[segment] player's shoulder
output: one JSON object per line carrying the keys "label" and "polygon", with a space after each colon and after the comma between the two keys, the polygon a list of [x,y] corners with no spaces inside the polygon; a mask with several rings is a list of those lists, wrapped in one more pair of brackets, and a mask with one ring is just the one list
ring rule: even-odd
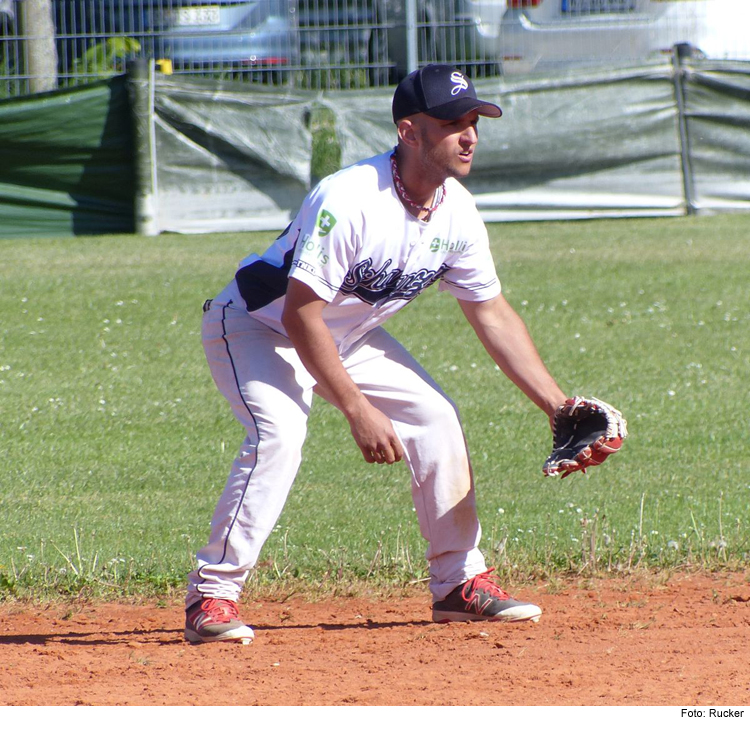
{"label": "player's shoulder", "polygon": [[482,221],[477,206],[476,201],[472,193],[460,182],[454,178],[449,178],[445,181],[446,199],[445,209],[452,217],[463,221],[467,224],[472,221],[477,224]]}
{"label": "player's shoulder", "polygon": [[451,177],[445,180],[446,194],[457,200],[467,202],[474,206],[475,206],[475,201],[473,196],[469,190],[457,179]]}
{"label": "player's shoulder", "polygon": [[340,223],[338,230],[346,229],[343,223],[348,222],[355,228],[360,228],[373,212],[379,210],[384,193],[390,189],[390,173],[389,152],[353,164],[321,180],[318,184],[307,196],[300,213],[303,219],[317,216],[319,212],[324,212],[335,220]]}
{"label": "player's shoulder", "polygon": [[345,167],[321,180],[315,190],[324,195],[330,193],[360,195],[362,188],[377,187],[390,170],[390,151],[357,162]]}

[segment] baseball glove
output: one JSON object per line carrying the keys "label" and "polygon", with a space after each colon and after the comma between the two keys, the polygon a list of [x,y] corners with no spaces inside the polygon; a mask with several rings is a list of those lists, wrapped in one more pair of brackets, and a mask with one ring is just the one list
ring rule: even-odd
{"label": "baseball glove", "polygon": [[610,405],[595,398],[574,397],[567,400],[556,411],[553,417],[553,448],[543,467],[543,475],[550,476],[561,474],[565,477],[576,471],[585,472],[588,467],[599,465],[610,455],[619,451],[627,434],[627,424],[621,413]]}

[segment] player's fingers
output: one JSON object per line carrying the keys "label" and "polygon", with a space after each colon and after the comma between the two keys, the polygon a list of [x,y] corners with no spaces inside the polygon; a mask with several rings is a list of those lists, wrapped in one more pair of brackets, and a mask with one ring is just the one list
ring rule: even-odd
{"label": "player's fingers", "polygon": [[361,447],[362,452],[365,459],[368,463],[391,464],[397,463],[403,459],[403,448],[396,437],[390,444],[380,445],[372,450],[365,447]]}
{"label": "player's fingers", "polygon": [[400,461],[404,458],[404,450],[400,440],[395,436],[392,442],[393,460],[394,461],[389,463],[396,463]]}
{"label": "player's fingers", "polygon": [[378,448],[372,452],[373,460],[375,463],[382,464],[391,464],[395,462],[395,458],[394,453],[390,447],[386,446],[387,447]]}
{"label": "player's fingers", "polygon": [[385,449],[378,446],[373,447],[370,445],[359,444],[359,447],[366,462],[371,463],[391,463],[387,461],[388,456]]}
{"label": "player's fingers", "polygon": [[400,441],[396,434],[394,433],[387,437],[387,443],[378,446],[377,453],[382,463],[393,464],[402,460],[404,455],[404,451]]}
{"label": "player's fingers", "polygon": [[399,460],[396,457],[396,453],[391,445],[388,445],[381,450],[379,454],[383,463],[389,464],[389,465],[394,463]]}

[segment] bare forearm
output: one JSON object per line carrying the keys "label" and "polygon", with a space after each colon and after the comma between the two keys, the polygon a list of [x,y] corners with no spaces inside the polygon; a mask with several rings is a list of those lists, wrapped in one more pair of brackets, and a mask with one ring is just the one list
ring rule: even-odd
{"label": "bare forearm", "polygon": [[[519,325],[495,335],[490,331],[490,338],[485,346],[494,360],[511,381],[519,387],[529,399],[549,415],[567,398],[559,387],[543,363],[524,325],[521,321]],[[501,350],[495,347],[499,340],[504,341]]]}
{"label": "bare forearm", "polygon": [[465,314],[472,325],[488,353],[504,373],[529,399],[550,416],[567,397],[555,381],[544,364],[523,321],[501,296],[498,301],[485,304],[461,304]]}
{"label": "bare forearm", "polygon": [[303,364],[315,379],[320,393],[328,400],[337,407],[349,418],[356,412],[364,396],[343,367],[332,336],[322,321],[302,319],[296,312],[285,315],[284,323],[287,333]]}
{"label": "bare forearm", "polygon": [[393,463],[403,459],[403,448],[388,417],[373,406],[347,373],[341,361],[333,338],[322,317],[326,304],[308,286],[290,280],[282,322],[292,343],[304,365],[315,379],[317,384],[316,390],[327,400],[340,409],[349,422],[352,434],[366,461],[373,463]]}

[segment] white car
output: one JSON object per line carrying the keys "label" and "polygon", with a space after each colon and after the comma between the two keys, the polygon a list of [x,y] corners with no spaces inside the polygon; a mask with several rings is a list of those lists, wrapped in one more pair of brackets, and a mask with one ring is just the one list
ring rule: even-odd
{"label": "white car", "polygon": [[473,20],[479,48],[485,57],[498,59],[504,74],[537,72],[611,63],[634,63],[669,55],[676,44],[686,43],[713,57],[750,59],[748,24],[750,4],[747,0],[463,0],[462,11]]}

